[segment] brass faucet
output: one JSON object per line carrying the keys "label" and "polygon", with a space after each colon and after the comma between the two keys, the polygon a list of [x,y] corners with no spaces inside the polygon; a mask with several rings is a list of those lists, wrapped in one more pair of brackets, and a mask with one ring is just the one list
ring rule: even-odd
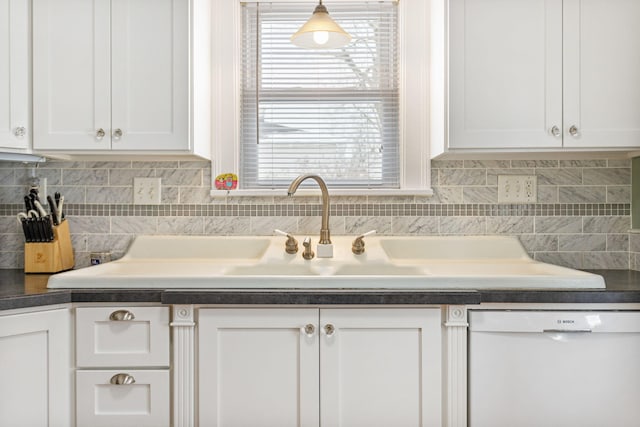
{"label": "brass faucet", "polygon": [[[318,251],[318,257],[332,257],[333,255],[332,243],[330,239],[329,220],[330,203],[328,190],[326,184],[320,176],[313,174],[308,174],[304,175],[301,175],[294,179],[291,183],[288,190],[288,195],[289,197],[293,196],[301,183],[310,178],[315,180],[318,184],[322,193],[322,218]],[[330,245],[325,247],[325,251],[321,245]]]}

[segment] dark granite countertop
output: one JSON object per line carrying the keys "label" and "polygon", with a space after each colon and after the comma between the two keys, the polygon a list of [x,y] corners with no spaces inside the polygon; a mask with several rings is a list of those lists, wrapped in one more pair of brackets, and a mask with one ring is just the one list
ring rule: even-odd
{"label": "dark granite countertop", "polygon": [[600,290],[425,290],[298,290],[276,290],[166,289],[46,289],[48,274],[26,274],[21,270],[0,270],[0,310],[77,302],[124,303],[160,302],[166,304],[235,304],[327,305],[390,304],[396,305],[443,304],[518,303],[640,303],[640,271],[624,270],[587,270],[605,277],[606,289]]}

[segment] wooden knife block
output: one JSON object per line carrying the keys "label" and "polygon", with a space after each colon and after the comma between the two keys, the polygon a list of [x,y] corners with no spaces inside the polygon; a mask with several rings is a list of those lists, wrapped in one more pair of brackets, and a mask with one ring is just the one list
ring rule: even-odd
{"label": "wooden knife block", "polygon": [[64,220],[57,226],[53,226],[54,240],[50,242],[40,243],[25,243],[25,250],[24,267],[25,273],[55,273],[73,268],[74,264],[74,258],[69,229],[68,221]]}

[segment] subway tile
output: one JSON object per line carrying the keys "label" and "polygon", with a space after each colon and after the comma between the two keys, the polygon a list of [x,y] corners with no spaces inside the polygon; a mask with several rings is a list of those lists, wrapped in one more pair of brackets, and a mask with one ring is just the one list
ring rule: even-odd
{"label": "subway tile", "polygon": [[204,235],[247,235],[250,233],[251,221],[251,217],[208,217],[204,219]]}
{"label": "subway tile", "polygon": [[[86,203],[101,204],[129,204],[133,202],[133,187],[86,187]],[[66,196],[65,201],[66,203]]]}
{"label": "subway tile", "polygon": [[[180,203],[180,187],[176,186],[161,186],[161,200],[162,204],[176,204]],[[191,201],[185,203],[199,203],[194,200],[189,200]],[[208,191],[207,194],[208,197]]]}
{"label": "subway tile", "polygon": [[89,169],[131,169],[132,165],[132,161],[89,161],[85,163],[85,167]]}
{"label": "subway tile", "polygon": [[538,185],[537,190],[537,203],[547,203],[545,204],[554,203],[558,203],[558,186],[544,186]]}
{"label": "subway tile", "polygon": [[121,253],[126,251],[133,239],[133,236],[125,234],[123,235],[115,234],[103,235],[97,234],[99,235],[89,235],[87,239],[87,252],[102,252]]}
{"label": "subway tile", "polygon": [[583,228],[585,233],[624,233],[628,232],[631,226],[630,217],[626,216],[585,216],[583,219]]}
{"label": "subway tile", "polygon": [[134,217],[130,216],[124,217],[115,217],[111,217],[111,232],[115,234],[143,234],[147,235],[152,234],[156,234],[158,230],[158,217]]}
{"label": "subway tile", "polygon": [[559,168],[559,160],[511,160],[511,167],[516,168]]}
{"label": "subway tile", "polygon": [[[301,235],[303,234],[311,236],[315,240],[314,236],[318,236],[321,228],[321,216],[304,216],[298,218],[298,226],[297,231],[283,230],[296,233]],[[343,235],[347,234],[345,230],[345,217],[330,216],[329,221],[330,235]]]}
{"label": "subway tile", "polygon": [[584,255],[583,265],[587,266],[591,269],[629,269],[629,256],[627,252],[586,252]]}
{"label": "subway tile", "polygon": [[559,203],[604,203],[606,199],[606,186],[559,186],[558,199]]}
{"label": "subway tile", "polygon": [[463,203],[498,203],[498,187],[463,187]]}
{"label": "subway tile", "polygon": [[536,252],[534,256],[535,260],[556,265],[563,266],[576,269],[580,269],[584,268],[583,256],[583,252]]}
{"label": "subway tile", "polygon": [[423,217],[404,216],[400,217],[392,217],[392,234],[413,235],[431,235],[438,234],[438,228],[439,222],[437,217]]}
{"label": "subway tile", "polygon": [[559,235],[559,251],[568,252],[602,251],[606,250],[606,235],[600,234],[578,234],[574,235]]}
{"label": "subway tile", "polygon": [[553,252],[558,251],[558,235],[532,234],[524,234],[518,237],[522,244],[528,252]]}
{"label": "subway tile", "polygon": [[551,169],[547,168],[539,168],[535,171],[537,178],[537,185],[578,185],[582,184],[582,169],[576,168],[555,168]]}
{"label": "subway tile", "polygon": [[606,237],[606,251],[620,251],[629,252],[629,234],[608,234]]}
{"label": "subway tile", "polygon": [[0,169],[0,186],[2,186],[15,185],[16,183],[14,176],[14,169]]}
{"label": "subway tile", "polygon": [[202,235],[204,232],[204,223],[202,217],[163,217],[158,219],[158,233],[162,234],[177,235],[175,234],[196,235]]}
{"label": "subway tile", "polygon": [[463,235],[486,234],[486,217],[440,217],[440,234],[447,235],[452,235],[456,234]]}
{"label": "subway tile", "polygon": [[202,186],[202,171],[199,169],[156,169],[156,176],[161,177],[163,185],[198,186]]}
{"label": "subway tile", "polygon": [[132,168],[137,169],[147,169],[151,168],[152,169],[158,168],[167,169],[175,169],[179,168],[179,161],[132,161]]}
{"label": "subway tile", "polygon": [[640,233],[635,233],[635,232],[629,234],[630,242],[630,250],[631,252],[640,253]]}
{"label": "subway tile", "polygon": [[273,235],[273,229],[280,229],[289,232],[296,232],[298,224],[297,217],[250,217],[250,233],[256,235],[264,235],[269,236]]}
{"label": "subway tile", "polygon": [[601,167],[603,168],[607,166],[607,159],[597,159],[593,160],[560,160],[560,168],[569,167]]}
{"label": "subway tile", "polygon": [[454,168],[455,169],[464,167],[464,161],[462,160],[433,160],[432,159],[431,164],[432,169],[450,169]]}
{"label": "subway tile", "polygon": [[114,186],[129,186],[133,187],[134,183],[134,178],[141,177],[145,178],[148,177],[155,177],[155,169],[138,169],[134,170],[130,169],[109,169],[109,185]]}
{"label": "subway tile", "polygon": [[64,169],[62,176],[62,184],[65,186],[77,186],[81,185],[86,186],[104,186],[108,185],[108,170],[104,169]]}
{"label": "subway tile", "polygon": [[473,168],[496,169],[507,169],[511,167],[511,164],[509,160],[464,160],[464,168]]}
{"label": "subway tile", "polygon": [[74,216],[72,217],[68,217],[69,226],[71,234],[108,234],[110,231],[110,224],[109,217],[83,216]]}
{"label": "subway tile", "polygon": [[482,169],[441,169],[439,172],[439,185],[486,185],[487,181],[486,176],[486,170]]}
{"label": "subway tile", "polygon": [[579,217],[535,217],[535,233],[554,233],[558,234],[563,233],[582,233],[582,219]]}
{"label": "subway tile", "polygon": [[617,167],[630,168],[632,164],[632,163],[631,159],[627,158],[625,159],[608,159],[607,162],[607,166],[610,168],[619,168]]}
{"label": "subway tile", "polygon": [[345,234],[359,234],[367,232],[371,230],[376,230],[377,234],[390,234],[392,229],[392,217],[379,217],[364,216],[360,217],[345,217]]}
{"label": "subway tile", "polygon": [[487,233],[492,234],[515,234],[534,233],[534,217],[518,217],[504,216],[502,217],[488,217],[486,220]]}
{"label": "subway tile", "polygon": [[607,186],[606,191],[606,203],[631,203],[631,186]]}
{"label": "subway tile", "polygon": [[585,168],[583,171],[583,183],[586,185],[631,185],[631,168]]}
{"label": "subway tile", "polygon": [[429,203],[454,204],[463,202],[463,187],[459,186],[447,187],[440,186],[433,188],[434,192],[434,196],[426,201]]}

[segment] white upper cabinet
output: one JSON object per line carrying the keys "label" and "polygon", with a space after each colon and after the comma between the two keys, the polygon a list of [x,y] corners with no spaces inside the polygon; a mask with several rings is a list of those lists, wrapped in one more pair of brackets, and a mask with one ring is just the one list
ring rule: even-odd
{"label": "white upper cabinet", "polygon": [[565,28],[563,49],[564,55],[564,146],[568,148],[629,147],[636,149],[640,147],[640,25],[640,3],[636,0],[565,0],[563,10]]}
{"label": "white upper cabinet", "polygon": [[[191,42],[196,35],[188,13],[201,13],[194,3],[186,0],[34,0],[33,12],[34,110],[34,149],[43,152],[61,152],[82,153],[100,151],[111,153],[192,154],[208,157],[210,141],[207,134],[194,128],[204,124],[194,122],[194,104],[190,104],[190,88],[197,89],[190,63],[198,53],[190,48]],[[202,119],[210,109],[205,99],[198,114]],[[194,133],[201,139],[195,142]],[[207,44],[198,41],[199,46]]]}
{"label": "white upper cabinet", "polygon": [[31,132],[29,116],[30,110],[30,76],[29,13],[29,2],[21,0],[0,0],[0,148],[16,152],[24,152],[30,148]]}
{"label": "white upper cabinet", "polygon": [[451,0],[449,14],[449,132],[447,150],[434,144],[433,156],[444,152],[553,151],[572,149],[595,150],[640,148],[640,41],[640,2],[630,0]]}

